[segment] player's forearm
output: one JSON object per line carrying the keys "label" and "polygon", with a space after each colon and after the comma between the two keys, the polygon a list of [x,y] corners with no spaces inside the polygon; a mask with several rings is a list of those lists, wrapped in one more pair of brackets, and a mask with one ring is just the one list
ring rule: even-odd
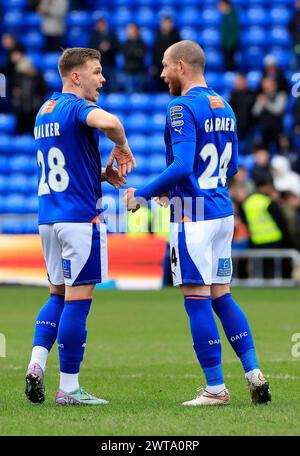
{"label": "player's forearm", "polygon": [[123,126],[120,121],[116,118],[117,120],[115,124],[110,127],[103,130],[106,136],[118,146],[123,146],[127,145],[127,141],[125,131]]}
{"label": "player's forearm", "polygon": [[183,180],[190,176],[193,171],[193,166],[195,154],[195,147],[196,143],[193,141],[186,141],[174,144],[173,145],[174,162],[151,183],[135,192],[135,197],[142,197],[148,200],[152,197],[169,191]]}

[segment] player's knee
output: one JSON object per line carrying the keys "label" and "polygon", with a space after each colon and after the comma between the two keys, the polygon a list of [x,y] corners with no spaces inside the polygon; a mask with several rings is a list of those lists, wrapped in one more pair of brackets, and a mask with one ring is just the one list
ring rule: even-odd
{"label": "player's knee", "polygon": [[90,284],[86,285],[76,286],[70,287],[72,286],[66,286],[66,290],[65,295],[66,300],[72,300],[91,299],[92,297],[93,292],[95,285],[93,284]]}
{"label": "player's knee", "polygon": [[211,287],[211,295],[212,299],[216,299],[226,294],[230,293],[230,285],[228,284],[213,284]]}
{"label": "player's knee", "polygon": [[211,290],[210,291],[210,286],[204,285],[202,286],[190,284],[183,284],[181,285],[180,286],[181,291],[185,296],[188,295],[193,295],[210,296]]}
{"label": "player's knee", "polygon": [[64,296],[65,294],[65,285],[57,285],[49,284],[50,292],[52,294]]}

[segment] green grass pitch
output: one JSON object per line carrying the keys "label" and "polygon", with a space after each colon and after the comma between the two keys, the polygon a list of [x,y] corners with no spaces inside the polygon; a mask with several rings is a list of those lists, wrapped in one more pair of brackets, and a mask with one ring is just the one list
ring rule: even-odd
{"label": "green grass pitch", "polygon": [[47,297],[47,289],[12,287],[0,287],[0,332],[6,336],[6,357],[0,357],[0,435],[84,435],[148,436],[265,435],[299,435],[300,398],[300,359],[292,356],[292,335],[300,332],[300,292],[296,289],[259,289],[233,290],[233,294],[246,312],[253,330],[261,368],[270,381],[273,402],[267,405],[255,406],[250,403],[248,391],[240,364],[221,330],[225,380],[231,394],[232,401],[230,406],[217,408],[185,408],[180,405],[182,401],[192,398],[199,384],[204,385],[204,378],[194,354],[187,320],[180,292],[174,289],[149,292],[140,292],[97,290],[91,312],[88,319],[88,341],[80,378],[82,386],[92,393],[109,400],[110,404],[104,407],[58,407],[53,403],[60,376],[56,345],[49,358],[46,377],[46,402],[42,405],[34,405],[28,402],[24,394],[24,374],[29,360],[34,322],[39,309]]}

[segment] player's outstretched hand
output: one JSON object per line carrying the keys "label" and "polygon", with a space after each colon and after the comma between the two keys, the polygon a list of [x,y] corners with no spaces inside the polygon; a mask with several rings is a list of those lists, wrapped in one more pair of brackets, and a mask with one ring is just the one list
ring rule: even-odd
{"label": "player's outstretched hand", "polygon": [[136,199],[135,200],[134,194],[136,189],[134,188],[129,188],[125,190],[124,199],[124,203],[128,210],[129,211],[136,212],[140,207],[140,205]]}
{"label": "player's outstretched hand", "polygon": [[106,175],[106,181],[116,188],[116,190],[119,186],[123,188],[125,186],[126,182],[126,181],[125,177],[121,176],[119,176],[119,172],[118,169],[113,166],[114,156],[111,154],[107,163],[105,175]]}
{"label": "player's outstretched hand", "polygon": [[166,192],[154,198],[155,202],[161,206],[165,208],[169,207],[170,203],[170,196],[169,192]]}
{"label": "player's outstretched hand", "polygon": [[119,177],[124,176],[124,177],[129,173],[131,172],[132,166],[133,165],[135,169],[136,167],[136,162],[132,152],[129,146],[127,144],[124,146],[119,146],[115,145],[111,153],[116,160],[118,165],[118,167]]}

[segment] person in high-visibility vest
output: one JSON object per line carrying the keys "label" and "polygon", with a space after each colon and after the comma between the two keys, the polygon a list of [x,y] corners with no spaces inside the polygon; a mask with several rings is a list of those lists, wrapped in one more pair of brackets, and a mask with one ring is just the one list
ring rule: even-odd
{"label": "person in high-visibility vest", "polygon": [[[280,206],[276,201],[277,192],[269,181],[260,181],[257,186],[257,191],[248,197],[242,205],[242,213],[247,224],[250,238],[250,244],[252,248],[270,249],[287,248],[294,248],[288,225]],[[273,258],[263,258],[263,278],[274,278],[275,267]],[[291,265],[289,260],[282,260],[282,276],[287,278],[291,276]]]}

